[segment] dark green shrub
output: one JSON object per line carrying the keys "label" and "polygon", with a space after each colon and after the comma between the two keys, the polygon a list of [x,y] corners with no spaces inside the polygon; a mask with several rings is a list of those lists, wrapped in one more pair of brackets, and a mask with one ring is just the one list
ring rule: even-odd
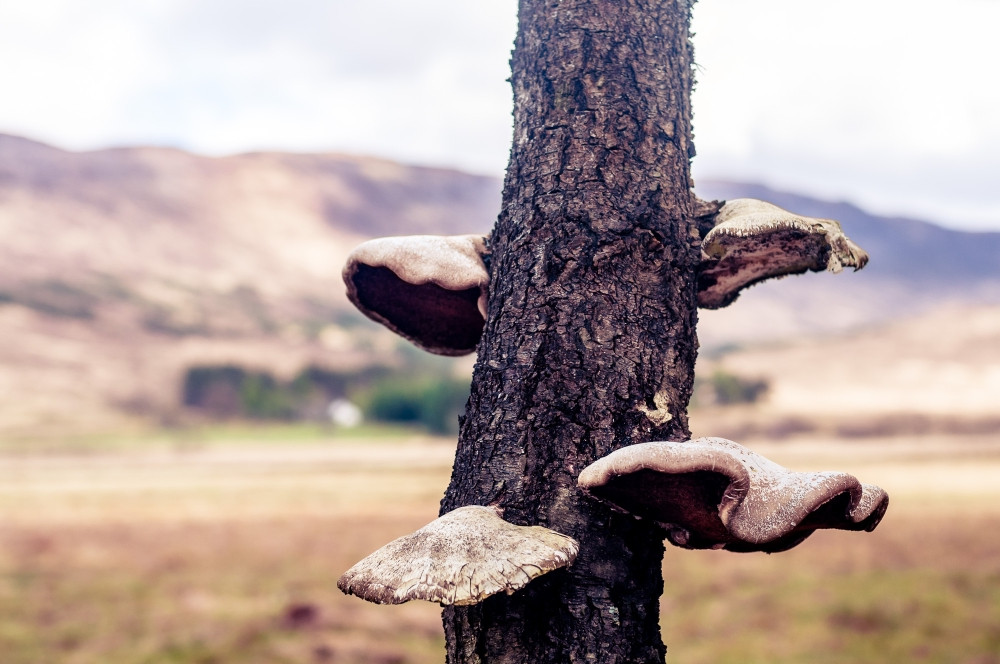
{"label": "dark green shrub", "polygon": [[[388,368],[376,366],[351,373],[336,372],[313,366],[306,367],[289,382],[278,381],[268,372],[252,371],[233,365],[191,367],[186,373],[182,387],[182,405],[199,410],[202,414],[218,418],[244,418],[274,420],[323,420],[327,418],[327,406],[335,399],[354,399],[356,394],[368,390],[378,381],[387,381],[386,377],[394,374]],[[418,402],[417,415],[407,420],[404,413],[388,414],[380,420],[421,422],[427,412],[437,412],[423,403],[428,398],[418,393],[412,397],[400,396],[402,404],[396,406],[397,410],[405,406],[408,400]]]}
{"label": "dark green shrub", "polygon": [[280,420],[326,420],[327,408],[331,401],[345,398],[361,405],[366,418],[377,421],[419,425],[434,433],[449,434],[457,432],[458,417],[463,411],[469,395],[469,380],[451,377],[452,364],[421,360],[396,368],[374,366],[352,373],[336,372],[314,366],[306,367],[289,382],[278,381],[268,372],[247,370],[233,365],[192,367],[185,374],[182,391],[182,404],[211,417]]}
{"label": "dark green shrub", "polygon": [[185,376],[182,389],[182,402],[184,406],[197,408],[211,415],[219,417],[235,417],[243,414],[241,395],[242,385],[246,377],[246,372],[241,368],[227,364],[226,366],[196,367],[189,369]]}
{"label": "dark green shrub", "polygon": [[240,396],[245,415],[253,419],[273,419],[286,420],[293,419],[296,413],[290,391],[286,386],[278,384],[268,373],[249,373],[241,385]]}
{"label": "dark green shrub", "polygon": [[287,387],[278,383],[267,372],[251,372],[232,365],[199,367],[189,369],[184,379],[182,401],[183,405],[196,408],[209,415],[222,418],[245,417],[256,419],[292,419],[295,415],[294,403]]}
{"label": "dark green shrub", "polygon": [[695,395],[692,401],[696,405],[731,405],[755,403],[763,397],[769,388],[768,382],[763,379],[749,379],[718,369],[707,379],[697,378],[695,382]]}
{"label": "dark green shrub", "polygon": [[469,381],[445,377],[427,377],[396,375],[382,379],[374,384],[363,401],[363,408],[367,418],[385,422],[421,424],[433,433],[448,434],[457,432],[459,414],[463,413],[469,394]]}

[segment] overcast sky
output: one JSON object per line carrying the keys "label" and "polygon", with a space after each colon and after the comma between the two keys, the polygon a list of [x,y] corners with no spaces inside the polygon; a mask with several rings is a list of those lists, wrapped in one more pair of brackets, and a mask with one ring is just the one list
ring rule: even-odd
{"label": "overcast sky", "polygon": [[[507,161],[511,129],[508,59],[516,27],[516,0],[1,0],[0,13],[0,130],[79,150],[130,144],[170,145],[213,155],[264,149],[354,152],[501,175]],[[758,181],[827,198],[851,200],[875,212],[906,214],[964,228],[1000,229],[1000,38],[1000,0],[838,0],[702,0],[694,9],[698,85],[695,97],[696,178],[720,177]]]}

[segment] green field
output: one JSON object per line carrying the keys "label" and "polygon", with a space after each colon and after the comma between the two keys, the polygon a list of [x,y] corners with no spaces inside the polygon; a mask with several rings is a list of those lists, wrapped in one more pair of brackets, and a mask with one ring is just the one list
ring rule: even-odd
{"label": "green field", "polygon": [[[334,585],[341,572],[372,550],[432,519],[449,476],[452,451],[449,442],[401,432],[367,431],[355,438],[325,431],[238,428],[81,444],[7,447],[0,459],[0,660],[4,664],[366,662],[443,662],[443,640],[437,605],[375,606],[341,594]],[[774,555],[667,550],[662,624],[670,663],[905,662],[1000,663],[1000,445],[985,440],[927,440],[915,445],[870,440],[842,445],[802,442],[765,450],[775,459],[798,469],[842,468],[886,487],[893,496],[889,514],[874,534],[821,532],[791,552]]]}

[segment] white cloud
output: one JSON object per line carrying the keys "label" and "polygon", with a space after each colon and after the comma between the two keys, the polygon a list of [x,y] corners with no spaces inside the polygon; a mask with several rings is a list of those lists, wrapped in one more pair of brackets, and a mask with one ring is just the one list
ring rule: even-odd
{"label": "white cloud", "polygon": [[972,0],[950,3],[892,0],[842,0],[836,3],[805,3],[794,0],[715,0],[696,5],[696,57],[701,67],[694,105],[698,158],[695,163],[697,174],[761,178],[776,186],[789,186],[837,198],[851,198],[877,210],[924,216],[959,225],[1000,227],[1000,192],[986,183],[984,174],[998,172],[1000,148],[1000,91],[990,83],[995,62],[1000,62],[1000,46],[991,34],[1000,21],[1000,3]]}
{"label": "white cloud", "polygon": [[[511,130],[508,60],[515,30],[516,1],[290,0],[17,0],[0,4],[0,61],[11,65],[0,68],[0,129],[79,149],[126,143],[168,144],[215,154],[257,149],[336,150],[369,153],[500,174],[506,164]],[[1000,90],[993,84],[1000,48],[992,33],[1000,22],[1000,3],[989,0],[957,0],[946,5],[926,0],[844,0],[826,4],[794,0],[705,0],[695,5],[696,55],[700,67],[695,102],[696,174],[745,177],[837,198],[851,198],[882,212],[903,212],[959,224],[1000,227],[1000,196],[990,178],[1000,165]]]}
{"label": "white cloud", "polygon": [[0,71],[0,89],[5,90],[0,119],[0,126],[33,130],[41,135],[70,142],[114,135],[122,106],[127,103],[130,90],[141,81],[147,69],[155,64],[146,44],[130,21],[115,13],[104,13],[92,16],[58,2],[41,0],[37,3],[8,3],[0,13],[0,60],[6,64]]}

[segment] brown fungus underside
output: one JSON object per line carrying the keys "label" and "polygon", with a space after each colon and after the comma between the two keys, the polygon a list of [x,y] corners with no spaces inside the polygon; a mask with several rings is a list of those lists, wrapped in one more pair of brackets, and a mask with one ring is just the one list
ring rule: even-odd
{"label": "brown fungus underside", "polygon": [[463,236],[408,236],[381,238],[362,243],[350,255],[343,272],[348,298],[364,314],[429,352],[442,355],[464,355],[474,352],[481,336],[485,320],[487,272],[483,257],[486,253],[484,237],[467,234]]}
{"label": "brown fungus underside", "polygon": [[722,438],[701,438],[684,442],[652,442],[624,447],[588,466],[580,475],[578,485],[592,496],[633,515],[658,522],[667,529],[669,540],[675,545],[691,549],[718,548],[741,552],[760,551],[772,553],[786,550],[799,544],[817,529],[874,530],[887,509],[888,497],[881,488],[860,482],[849,474],[838,472],[793,472],[738,444]]}
{"label": "brown fungus underside", "polygon": [[[343,274],[349,299],[361,312],[427,351],[443,355],[463,355],[475,352],[485,326],[488,274],[484,259],[487,252],[483,236],[404,236],[374,239],[362,244],[351,253]],[[723,203],[705,204],[704,224],[708,227],[702,242],[703,260],[699,268],[698,303],[701,308],[716,309],[732,303],[743,289],[767,279],[810,271],[840,271],[845,267],[863,268],[869,257],[843,233],[837,221],[799,216],[764,201],[737,198]]]}
{"label": "brown fungus underside", "polygon": [[767,279],[806,272],[827,270],[836,273],[847,267],[861,269],[868,261],[868,255],[844,234],[837,221],[799,216],[766,202],[753,199],[735,199],[724,203],[715,216],[714,224],[702,241],[703,260],[698,277],[698,303],[700,308],[715,309],[725,307],[734,301],[743,289]]}

